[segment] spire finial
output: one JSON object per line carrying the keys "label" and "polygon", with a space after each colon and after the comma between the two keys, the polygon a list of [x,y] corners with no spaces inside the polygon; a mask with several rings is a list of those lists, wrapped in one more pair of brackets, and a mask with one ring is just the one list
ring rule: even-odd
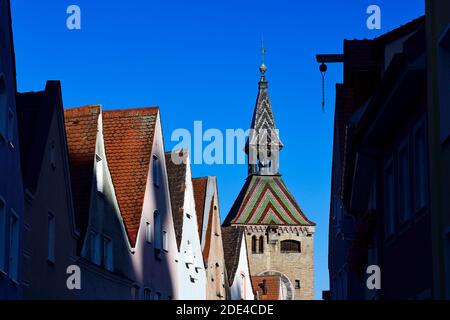
{"label": "spire finial", "polygon": [[266,50],[264,46],[264,38],[262,34],[261,39],[261,60],[262,62],[260,68],[261,76],[264,77],[265,71],[266,73],[267,68],[264,63],[265,62],[265,58]]}

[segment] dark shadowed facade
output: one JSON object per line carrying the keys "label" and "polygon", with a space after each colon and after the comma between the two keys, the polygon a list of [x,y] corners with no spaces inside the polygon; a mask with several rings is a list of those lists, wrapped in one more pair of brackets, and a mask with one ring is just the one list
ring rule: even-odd
{"label": "dark shadowed facade", "polygon": [[10,0],[0,0],[0,6],[0,123],[0,299],[19,299],[22,295],[22,259],[23,217],[23,192],[20,162],[20,150],[17,124],[16,95],[16,75],[14,50],[11,25]]}
{"label": "dark shadowed facade", "polygon": [[77,257],[76,246],[79,235],[76,229],[72,200],[63,108],[60,83],[56,81],[48,81],[44,91],[17,94],[17,106],[21,147],[21,161],[25,198],[24,237],[23,259],[24,263],[23,286],[23,299],[69,299],[75,297],[75,292],[68,289],[66,282],[68,276],[66,272],[68,267],[77,264]]}
{"label": "dark shadowed facade", "polygon": [[[344,40],[344,83],[336,85],[336,104],[333,155],[329,243],[330,299],[427,299],[435,297],[433,250],[433,230],[431,214],[431,196],[429,166],[430,155],[429,132],[429,116],[427,84],[427,63],[425,17],[421,17],[373,40]],[[370,290],[367,285],[367,266],[378,265],[381,271],[381,290]]]}

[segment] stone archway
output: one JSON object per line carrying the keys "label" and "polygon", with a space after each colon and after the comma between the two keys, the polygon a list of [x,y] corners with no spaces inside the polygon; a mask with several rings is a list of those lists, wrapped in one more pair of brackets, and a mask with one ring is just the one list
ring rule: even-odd
{"label": "stone archway", "polygon": [[267,276],[275,275],[280,277],[282,285],[282,289],[285,300],[293,300],[294,298],[294,293],[293,286],[289,278],[284,274],[278,271],[271,270],[269,271],[264,271],[258,275]]}

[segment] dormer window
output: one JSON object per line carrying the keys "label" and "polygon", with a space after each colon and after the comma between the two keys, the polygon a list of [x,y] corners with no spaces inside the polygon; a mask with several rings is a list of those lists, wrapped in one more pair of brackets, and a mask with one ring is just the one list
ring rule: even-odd
{"label": "dormer window", "polygon": [[103,161],[101,157],[97,154],[96,155],[96,176],[97,186],[97,190],[99,193],[103,193],[103,188],[104,184],[103,177]]}

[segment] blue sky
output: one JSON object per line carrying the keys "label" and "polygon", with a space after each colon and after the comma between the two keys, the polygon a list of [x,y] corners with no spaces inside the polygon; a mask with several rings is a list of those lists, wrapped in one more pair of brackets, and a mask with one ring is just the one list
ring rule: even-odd
{"label": "blue sky", "polygon": [[[12,9],[18,84],[19,91],[38,91],[44,88],[46,80],[61,80],[65,108],[100,102],[105,109],[140,107],[158,105],[161,109],[166,148],[170,150],[176,143],[170,141],[172,131],[178,128],[193,130],[193,121],[201,120],[205,129],[249,128],[256,97],[260,58],[260,38],[264,34],[266,50],[267,79],[276,122],[285,147],[281,154],[281,172],[286,183],[304,211],[317,225],[315,240],[315,296],[320,299],[321,291],[328,288],[327,255],[327,239],[334,109],[335,83],[342,81],[342,66],[330,64],[326,79],[326,113],[321,112],[321,78],[315,58],[315,53],[342,53],[343,38],[373,38],[424,14],[424,1],[352,0],[343,1],[319,0],[314,1],[222,0],[207,1],[167,0],[129,0],[125,1],[89,0],[13,0]],[[245,180],[247,169],[245,165],[194,165],[193,172],[194,176],[216,175],[219,181],[219,192],[222,219],[227,213]],[[366,28],[366,9],[371,3],[381,7],[382,29],[373,31]],[[72,3],[81,7],[81,30],[70,31],[66,27],[66,9]]]}

